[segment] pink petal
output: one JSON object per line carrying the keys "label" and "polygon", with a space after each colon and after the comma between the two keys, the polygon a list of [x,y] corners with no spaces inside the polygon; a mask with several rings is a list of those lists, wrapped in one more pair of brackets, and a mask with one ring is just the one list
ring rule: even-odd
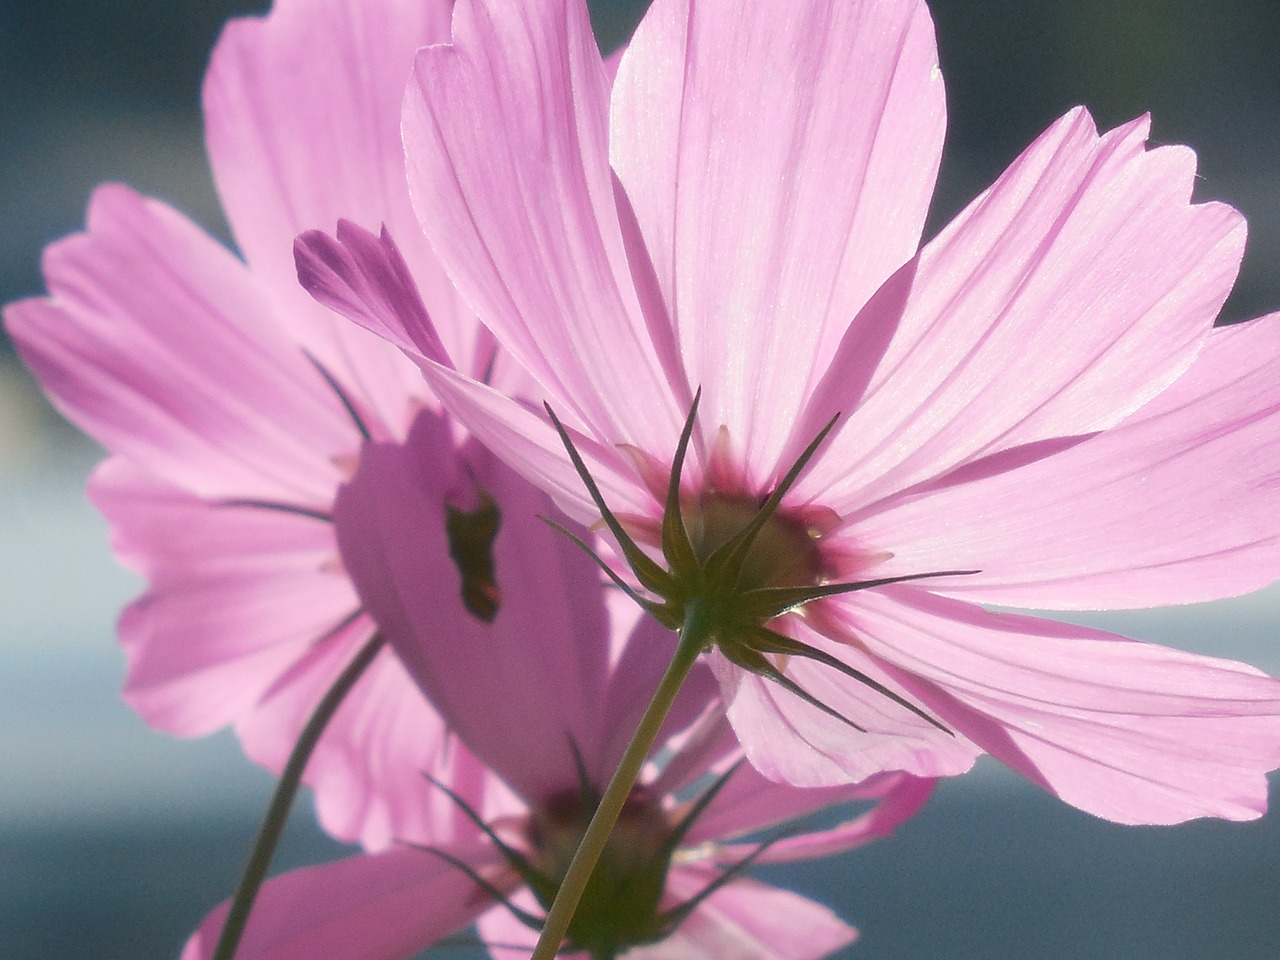
{"label": "pink petal", "polygon": [[990,613],[970,605],[903,588],[861,594],[843,610],[856,641],[889,665],[931,712],[963,736],[1067,802],[1106,819],[1127,823],[1175,823],[1204,815],[1237,820],[1255,819],[1266,809],[1267,772],[1280,766],[1280,683],[1243,664],[1181,652],[1083,628],[1033,618]]}
{"label": "pink petal", "polygon": [[[657,944],[637,948],[627,954],[633,960],[816,960],[856,941],[857,931],[840,920],[831,910],[799,895],[741,877],[713,895],[672,933]],[[668,905],[685,901],[699,893],[719,872],[708,864],[690,863],[670,870],[667,886]]]}
{"label": "pink petal", "polygon": [[[90,494],[113,526],[113,544],[122,561],[148,577],[148,591],[125,611],[119,628],[129,664],[124,697],[150,725],[181,735],[200,735],[233,723],[249,757],[278,773],[317,705],[374,630],[348,582],[339,574],[332,525],[310,517],[206,502],[175,491],[118,458],[103,463],[91,481]],[[314,788],[321,820],[333,836],[381,848],[393,837],[419,837],[456,811],[421,775],[429,769],[444,777],[445,732],[440,720],[390,651],[381,654],[344,701],[310,760],[304,780]]]}
{"label": "pink petal", "polygon": [[331,229],[344,217],[376,232],[385,224],[400,241],[405,258],[456,359],[466,362],[475,322],[460,303],[417,227],[409,200],[399,133],[399,108],[416,49],[448,38],[451,0],[329,0],[278,3],[268,17],[231,21],[214,51],[204,87],[206,137],[217,184],[236,238],[255,274],[262,279],[281,319],[298,342],[369,404],[389,432],[401,436],[411,416],[405,398],[424,394],[414,366],[384,344],[317,307],[296,284],[292,238],[307,229]]}
{"label": "pink petal", "polygon": [[[345,563],[371,615],[459,737],[524,796],[536,800],[578,782],[571,746],[580,750],[590,770],[597,766],[603,734],[596,714],[603,697],[610,642],[600,576],[593,562],[573,542],[538,519],[552,510],[546,497],[476,446],[457,457],[443,423],[425,412],[416,423],[407,446],[369,445],[356,479],[342,491],[337,502],[338,534]],[[497,505],[502,523],[491,549],[500,604],[491,623],[464,605],[462,579],[445,529],[447,504],[469,511],[486,494]]]}
{"label": "pink petal", "polygon": [[1258,589],[1280,577],[1280,542],[1273,522],[1280,511],[1280,449],[1274,441],[1280,410],[1275,391],[1275,371],[1280,363],[1280,317],[1214,330],[1197,362],[1175,384],[1123,424],[1066,451],[1024,466],[899,502],[857,524],[858,535],[870,544],[891,545],[893,556],[876,575],[962,568],[979,570],[979,574],[930,583],[932,588],[990,603],[1057,608],[1136,607],[1214,599]]}
{"label": "pink petal", "polygon": [[[304,232],[293,243],[300,285],[322,304],[393,344],[428,373],[432,362],[453,371],[456,362],[443,341],[392,236],[385,228],[379,237],[349,221],[341,219],[335,236],[316,230]],[[463,347],[464,373],[513,397],[526,397],[542,392],[505,351],[500,350],[488,329],[475,323],[471,342]]]}
{"label": "pink petal", "polygon": [[861,801],[875,804],[832,826],[786,836],[769,847],[758,859],[762,863],[814,858],[842,852],[891,835],[898,826],[915,815],[932,793],[935,781],[896,773],[882,774],[856,785],[824,788],[802,788],[768,780],[748,765],[740,767],[689,833],[688,844],[695,845],[702,840],[716,841],[719,862],[728,863],[756,849],[755,843],[725,844],[723,840],[772,827],[815,812]]}
{"label": "pink petal", "polygon": [[350,416],[307,357],[280,336],[268,304],[241,264],[194,226],[168,208],[116,185],[97,190],[88,212],[88,231],[54,244],[45,253],[45,271],[51,297],[20,302],[6,309],[5,321],[24,358],[63,412],[110,450],[124,454],[171,482],[204,496],[276,499],[303,506],[325,507],[342,475],[332,457],[354,451],[360,439]]}
{"label": "pink petal", "polygon": [[[771,681],[736,668],[716,653],[713,658],[728,707],[728,716],[752,765],[768,778],[808,788],[837,786],[862,781],[884,771],[900,770],[921,777],[950,776],[967,771],[981,751],[969,738],[941,731],[882,694],[826,666],[793,657],[786,666],[787,675],[818,700],[867,731],[863,733],[822,712]],[[803,621],[792,623],[790,631],[804,642],[834,656],[936,716],[914,691],[874,658],[848,644],[834,643]]]}
{"label": "pink petal", "polygon": [[772,471],[812,385],[846,326],[881,283],[916,251],[940,160],[945,110],[932,26],[924,4],[908,0],[884,3],[819,0],[744,8],[734,0],[656,0],[637,30],[619,71],[611,113],[611,158],[632,203],[674,326],[689,383],[703,386],[702,418],[708,435],[724,424],[748,463]]}
{"label": "pink petal", "polygon": [[153,726],[184,736],[202,735],[231,722],[253,707],[279,677],[322,637],[335,633],[353,650],[372,630],[367,618],[355,617],[361,609],[353,590],[336,568],[336,544],[330,522],[280,511],[207,502],[174,489],[117,457],[102,464],[91,482],[90,495],[113,527],[113,548],[125,563],[148,578],[148,591],[125,610],[119,627],[129,666],[124,698]]}
{"label": "pink petal", "polygon": [[1179,146],[1145,150],[1145,118],[1098,137],[1086,112],[1073,111],[1051,128],[923,252],[903,318],[866,391],[859,396],[843,393],[844,370],[832,367],[793,439],[797,446],[808,442],[835,411],[846,413],[845,427],[829,444],[803,488],[843,515],[992,453],[1056,437],[1084,435],[1113,425],[1146,403],[1183,373],[1201,348],[1238,269],[1246,231],[1239,213],[1221,204],[1188,204],[1195,173],[1193,153]]}
{"label": "pink petal", "polygon": [[[445,783],[473,776],[477,762],[449,737],[443,722],[393,652],[385,649],[371,664],[330,721],[307,766],[304,781],[314,792],[318,817],[328,834],[371,850],[384,849],[395,840],[424,840],[444,836],[459,814],[455,805],[423,775],[428,773]],[[249,757],[275,771],[280,771],[319,702],[354,657],[355,644],[327,642],[307,650],[235,727]],[[366,618],[364,630],[371,632]]]}
{"label": "pink petal", "polygon": [[[358,856],[277,876],[264,884],[235,957],[242,960],[406,960],[447,935],[466,926],[493,901],[483,891],[440,858],[416,849],[395,849],[383,853]],[[211,957],[227,911],[226,902],[210,914],[186,945],[180,960],[207,960]],[[499,863],[491,845],[475,842],[440,846],[478,871],[488,872]],[[496,875],[498,885],[510,886],[510,876],[504,872]]]}
{"label": "pink petal", "polygon": [[493,0],[460,5],[455,18],[453,44],[421,50],[405,101],[404,136],[410,185],[421,225],[465,298],[515,357],[570,416],[592,424],[597,438],[626,439],[647,449],[673,449],[689,396],[681,385],[673,398],[669,380],[680,383],[679,372],[666,369],[646,330],[649,322],[661,325],[663,319],[647,317],[637,294],[618,212],[607,150],[607,80],[582,0],[551,0],[531,5],[511,0]]}
{"label": "pink petal", "polygon": [[398,248],[386,228],[378,237],[348,220],[340,220],[335,238],[319,230],[307,231],[295,239],[294,250],[299,283],[318,302],[384,338],[403,352],[417,353],[449,367],[455,366],[441,340]]}

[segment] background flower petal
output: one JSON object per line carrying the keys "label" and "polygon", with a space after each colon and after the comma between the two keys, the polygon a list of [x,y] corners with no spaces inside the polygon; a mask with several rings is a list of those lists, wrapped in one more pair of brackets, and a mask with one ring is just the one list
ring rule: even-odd
{"label": "background flower petal", "polygon": [[891,835],[895,829],[918,811],[931,794],[935,781],[898,773],[879,774],[860,783],[834,787],[798,787],[766,779],[750,765],[741,765],[690,831],[687,843],[692,846],[703,840],[716,840],[717,858],[721,863],[730,863],[755,849],[756,843],[724,843],[724,839],[762,831],[817,812],[826,811],[825,820],[838,808],[860,803],[856,813],[831,826],[794,832],[784,826],[778,839],[757,860],[763,864],[833,855]]}
{"label": "background flower petal", "polygon": [[303,354],[281,336],[261,287],[227,251],[174,211],[118,185],[98,189],[89,207],[87,231],[56,243],[45,252],[45,270],[50,297],[17,302],[5,311],[5,321],[24,359],[67,417],[112,451],[126,455],[167,480],[202,496],[279,499],[301,506],[326,508],[342,473],[332,457],[356,449],[360,436],[337,396]]}
{"label": "background flower petal", "polygon": [[[577,780],[572,748],[580,750],[590,770],[597,765],[603,735],[598,716],[610,654],[609,628],[598,569],[579,547],[540,520],[551,511],[550,500],[476,445],[458,458],[446,427],[433,414],[423,413],[405,446],[369,445],[357,478],[340,493],[336,508],[339,541],[347,568],[369,611],[424,690],[462,740],[524,796],[535,802]],[[461,567],[451,558],[445,505],[468,511],[488,496],[500,511],[500,525],[492,545],[497,612],[488,623],[464,602]]]}
{"label": "background flower petal", "polygon": [[[148,589],[122,614],[119,631],[128,662],[124,698],[151,726],[182,736],[202,735],[233,723],[249,757],[278,774],[315,707],[375,629],[338,565],[332,524],[311,517],[204,501],[167,486],[117,457],[96,469],[89,492],[112,526],[113,547],[123,562],[148,578]],[[372,848],[384,847],[394,837],[418,837],[453,810],[421,773],[444,774],[448,746],[443,724],[391,650],[383,651],[348,695],[313,753],[303,780],[314,788],[320,820],[334,836]]]}
{"label": "background flower petal", "polygon": [[[481,889],[441,859],[423,851],[401,848],[292,871],[268,880],[259,895],[236,957],[246,960],[406,960],[443,937],[466,926],[493,901]],[[180,960],[207,960],[211,957],[227,911],[226,902],[211,913],[185,946]],[[499,860],[492,845],[476,842],[440,846],[478,871],[496,866]]]}
{"label": "background flower petal", "polygon": [[287,0],[276,3],[268,17],[233,20],[226,26],[212,56],[203,91],[207,144],[218,190],[238,244],[255,275],[261,279],[282,323],[328,370],[364,398],[388,431],[401,437],[410,421],[404,398],[425,393],[414,366],[387,345],[315,305],[297,285],[292,253],[293,237],[307,229],[331,230],[344,217],[376,233],[384,224],[395,234],[422,294],[458,363],[469,362],[475,322],[461,305],[417,226],[409,201],[399,129],[400,104],[417,48],[448,38],[452,0]]}

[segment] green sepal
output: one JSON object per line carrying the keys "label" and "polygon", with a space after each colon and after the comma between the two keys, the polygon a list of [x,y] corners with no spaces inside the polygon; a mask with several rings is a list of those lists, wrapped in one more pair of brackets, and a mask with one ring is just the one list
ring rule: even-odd
{"label": "green sepal", "polygon": [[831,717],[862,733],[869,732],[864,728],[809,693],[779,670],[760,652],[752,647],[737,641],[720,642],[719,648],[725,657],[737,666],[770,680]]}
{"label": "green sepal", "polygon": [[890,585],[918,580],[949,576],[973,575],[980,571],[974,570],[949,570],[896,576],[869,580],[796,587],[766,587],[745,591],[739,595],[744,619],[755,620],[762,622],[792,611],[814,600]]}
{"label": "green sepal", "polygon": [[749,635],[748,643],[755,651],[805,658],[829,667],[883,695],[943,732],[954,736],[952,731],[921,708],[894,691],[830,654],[790,637],[761,626],[749,626],[744,629]]}
{"label": "green sepal", "polygon": [[716,549],[707,560],[704,567],[706,580],[715,583],[726,583],[731,588],[737,588],[738,578],[757,536],[779,507],[783,498],[793,485],[835,425],[838,419],[838,415],[830,420],[803,452],[744,529]]}
{"label": "green sepal", "polygon": [[422,775],[434,786],[446,794],[468,819],[474,823],[496,847],[506,861],[535,892],[549,888],[554,896],[555,882],[533,866],[525,856],[505,842],[463,798],[449,787],[425,771]]}
{"label": "green sepal", "polygon": [[409,847],[435,856],[464,874],[499,904],[509,910],[515,918],[536,932],[542,930],[543,920],[512,902],[506,894],[480,875],[467,863],[454,855],[433,846],[413,843],[407,843]]}
{"label": "green sepal", "polygon": [[543,403],[548,415],[570,457],[572,464],[587,488],[589,495],[601,513],[602,518],[618,542],[628,563],[644,587],[661,596],[668,596],[674,584],[672,576],[646,554],[625,531],[620,522],[607,505],[600,490],[583,461],[567,431],[550,406]]}
{"label": "green sepal", "polygon": [[663,553],[670,567],[673,580],[677,582],[699,577],[700,569],[694,548],[683,519],[680,496],[682,471],[695,422],[701,394],[700,388],[696,393],[679,439],[669,479],[661,533]]}

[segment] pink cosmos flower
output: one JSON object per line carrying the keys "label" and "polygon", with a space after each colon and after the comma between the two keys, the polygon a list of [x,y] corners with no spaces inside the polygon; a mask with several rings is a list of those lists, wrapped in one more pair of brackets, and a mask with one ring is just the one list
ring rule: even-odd
{"label": "pink cosmos flower", "polygon": [[[465,468],[466,480],[505,505],[492,559],[503,601],[487,632],[458,629],[465,613],[449,602],[438,556],[451,539],[438,499],[456,478],[440,468],[439,453],[450,438],[437,420],[417,424],[406,445],[374,444],[366,447],[357,476],[340,494],[335,509],[344,560],[365,604],[460,739],[511,788],[460,778],[453,785],[457,823],[447,837],[422,829],[406,833],[392,849],[287,873],[265,885],[237,956],[243,960],[400,960],[477,921],[485,942],[533,947],[536,925],[573,853],[598,792],[614,770],[671,654],[673,637],[620,596],[608,597],[593,564],[574,544],[533,518],[550,505],[545,496],[484,451],[474,450]],[[716,791],[709,782],[731,770],[741,751],[715,703],[715,681],[702,666],[683,687],[659,739],[662,749],[632,794],[570,933],[570,946],[606,958],[652,938],[628,957],[817,958],[852,941],[856,933],[821,905],[740,876],[732,867],[747,857],[761,862],[824,855],[886,835],[925,801],[933,783],[895,774],[859,786],[806,790],[767,781],[748,766],[733,770]],[[743,837],[834,803],[878,800],[873,809],[839,826],[780,839],[762,851]],[[225,915],[225,905],[210,916],[188,943],[182,960],[208,958]],[[673,913],[727,873],[728,881],[683,918]],[[494,949],[495,956],[527,956],[528,950]]]}
{"label": "pink cosmos flower", "polygon": [[[1072,804],[1117,822],[1168,823],[1205,815],[1248,820],[1265,810],[1266,772],[1280,765],[1280,683],[1245,665],[1150,646],[1103,632],[989,609],[982,604],[1070,609],[1135,607],[1236,596],[1280,577],[1279,321],[1212,327],[1241,259],[1245,224],[1229,206],[1191,203],[1195,156],[1185,147],[1146,148],[1145,117],[1099,136],[1083,109],[1063,116],[938,236],[921,246],[921,231],[939,162],[945,109],[931,21],[920,0],[797,0],[791,4],[655,0],[609,83],[580,0],[458,0],[451,43],[419,52],[402,120],[410,186],[421,227],[465,300],[537,382],[623,529],[649,553],[624,548],[655,603],[677,623],[691,583],[714,580],[706,565],[798,463],[804,469],[763,525],[738,579],[715,586],[742,601],[750,590],[813,593],[827,583],[921,578],[818,600],[776,619],[727,611],[711,660],[748,757],[768,777],[809,785],[855,781],[882,770],[956,775],[985,751]],[[420,314],[387,308],[400,295],[390,291],[377,314],[348,304],[345,312],[416,356],[443,401],[481,440],[587,524],[602,517],[547,417],[443,361]],[[300,242],[299,260],[313,287],[335,242],[313,235]],[[774,671],[829,709],[818,708],[741,663]],[[701,391],[687,456],[677,465],[678,435]],[[844,668],[778,653],[798,641]],[[681,481],[673,510],[665,497],[678,466]],[[811,458],[803,451],[838,417]]]}
{"label": "pink cosmos flower", "polygon": [[[119,186],[102,187],[92,198],[86,232],[50,246],[43,261],[50,296],[11,305],[4,319],[22,355],[61,411],[113,453],[91,480],[90,494],[112,523],[115,552],[150,581],[147,591],[124,612],[119,631],[129,661],[125,698],[152,725],[178,735],[200,735],[232,723],[253,759],[279,770],[315,703],[374,630],[339,562],[331,509],[337,488],[354,470],[367,437],[402,440],[420,410],[437,406],[413,365],[388,345],[319,308],[297,285],[291,250],[296,232],[349,217],[375,228],[384,222],[406,234],[416,225],[404,183],[398,107],[416,48],[447,37],[450,0],[281,0],[268,18],[235,21],[227,27],[213,55],[204,90],[207,140],[218,186],[245,262],[240,261],[176,212]],[[446,733],[394,656],[384,651],[342,707],[308,767],[323,822],[337,836],[380,847],[395,834],[453,819],[453,809],[419,775],[436,761]],[[445,344],[463,368],[478,374],[492,362],[491,339],[459,305],[420,235],[402,248]]]}

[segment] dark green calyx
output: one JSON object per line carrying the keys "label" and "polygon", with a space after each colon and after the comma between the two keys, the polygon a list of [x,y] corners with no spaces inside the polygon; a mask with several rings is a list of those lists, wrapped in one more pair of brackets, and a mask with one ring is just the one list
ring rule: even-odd
{"label": "dark green calyx", "polygon": [[773,490],[760,499],[710,490],[691,496],[683,492],[681,475],[696,420],[700,394],[695,397],[673,456],[660,531],[660,546],[665,566],[644,552],[609,508],[567,431],[548,405],[547,411],[577,471],[647,597],[634,589],[597,556],[597,564],[630,596],[667,628],[683,632],[696,622],[699,632],[733,664],[773,681],[810,704],[860,732],[865,729],[802,690],[773,658],[801,657],[824,664],[882,694],[946,733],[947,728],[905,698],[830,654],[768,628],[769,621],[827,597],[919,579],[967,574],[977,571],[942,571],[844,583],[830,583],[819,541],[802,519],[780,508],[783,500],[837,423],[834,417],[805,449]]}
{"label": "dark green calyx", "polygon": [[[755,541],[745,555],[738,577],[737,587],[741,591],[769,588],[792,588],[818,585],[825,577],[826,571],[815,531],[802,521],[783,513],[775,513],[761,526]],[[718,549],[730,541],[748,525],[760,510],[761,503],[746,495],[735,496],[711,491],[681,505],[682,517],[696,560],[705,565]]]}
{"label": "dark green calyx", "polygon": [[[665,810],[657,797],[643,787],[633,787],[574,913],[562,948],[563,952],[585,952],[594,960],[612,960],[630,948],[658,942],[673,932],[706,898],[736,878],[770,843],[766,843],[723,871],[693,897],[663,911],[660,907],[671,863],[686,834],[737,769],[735,764],[709,784],[693,801],[674,811]],[[528,885],[543,908],[549,910],[601,797],[599,792],[584,776],[579,786],[554,793],[533,808],[525,824],[523,849],[517,849],[499,836],[460,795],[442,783],[428,776],[493,842],[509,866]],[[463,861],[435,847],[419,847],[455,867],[475,883],[481,893],[506,907],[522,924],[540,932],[544,920],[514,904],[505,893]]]}
{"label": "dark green calyx", "polygon": [[[659,908],[672,853],[666,842],[672,827],[662,809],[639,787],[627,800],[578,905],[567,934],[567,951],[583,950],[595,957],[610,957],[632,945],[653,940],[664,933],[665,921]],[[595,810],[595,805],[584,806],[581,791],[569,790],[548,798],[531,815],[527,832],[531,863],[547,881],[533,888],[543,908],[549,908]]]}
{"label": "dark green calyx", "polygon": [[473,615],[487,623],[495,619],[501,603],[501,594],[497,583],[493,553],[493,545],[501,524],[501,515],[496,503],[487,493],[480,491],[476,508],[467,512],[446,504],[446,532],[449,543],[449,553],[457,567],[461,578],[460,594],[464,605]]}

